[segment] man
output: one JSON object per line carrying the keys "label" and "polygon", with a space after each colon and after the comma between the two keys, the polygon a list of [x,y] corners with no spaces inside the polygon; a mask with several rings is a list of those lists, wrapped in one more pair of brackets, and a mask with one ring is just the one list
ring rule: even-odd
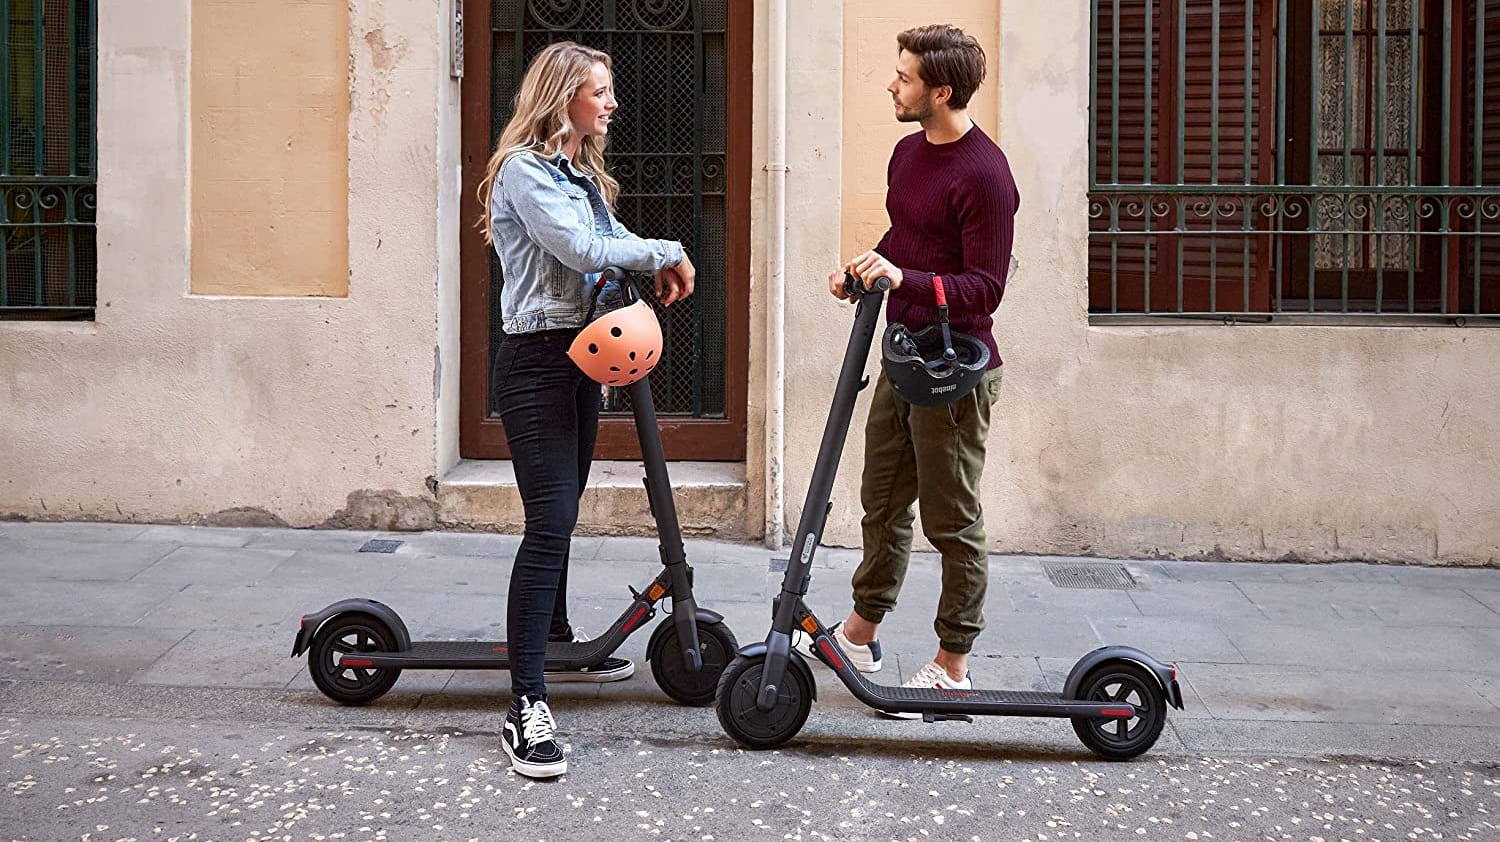
{"label": "man", "polygon": [[992,316],[1004,293],[1019,195],[1004,154],[967,115],[967,104],[985,76],[985,54],[976,40],[952,25],[929,25],[900,33],[896,77],[888,87],[898,121],[919,123],[922,130],[899,141],[889,161],[886,205],[891,226],[878,245],[829,275],[831,293],[843,299],[842,278],[846,270],[867,283],[883,275],[891,281],[887,319],[916,331],[936,321],[935,276],[943,278],[953,329],[979,339],[991,348],[990,368],[974,391],[946,406],[915,406],[896,396],[884,374],[878,380],[867,420],[865,462],[862,486],[864,556],[852,579],[854,609],[835,631],[838,642],[861,672],[876,672],[882,667],[878,625],[895,605],[907,569],[913,530],[912,502],[919,502],[925,536],[942,555],[942,591],[934,626],[939,642],[936,658],[914,674],[905,686],[970,689],[967,656],[984,625],[983,605],[987,589],[988,549],[983,524],[980,483],[991,407],[998,395],[1002,363],[995,345]]}

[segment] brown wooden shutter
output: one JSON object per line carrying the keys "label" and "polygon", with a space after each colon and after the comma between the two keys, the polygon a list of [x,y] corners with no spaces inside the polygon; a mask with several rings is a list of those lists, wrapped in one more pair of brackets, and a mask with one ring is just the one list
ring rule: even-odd
{"label": "brown wooden shutter", "polygon": [[[1262,165],[1259,143],[1262,134],[1261,55],[1271,40],[1258,24],[1252,21],[1249,74],[1246,69],[1247,0],[1219,0],[1218,117],[1217,168],[1214,164],[1213,100],[1215,84],[1213,0],[1191,0],[1186,5],[1186,54],[1179,71],[1185,76],[1186,106],[1184,115],[1183,182],[1190,185],[1239,185],[1260,183]],[[1257,259],[1257,235],[1212,233],[1180,236],[1183,259],[1184,311],[1245,311],[1246,287],[1264,275],[1263,261]],[[1251,198],[1237,198],[1209,204],[1189,201],[1182,226],[1191,231],[1241,231],[1247,224],[1253,230],[1257,223],[1257,203]],[[1257,18],[1273,5],[1265,0],[1257,4]],[[1250,98],[1250,125],[1246,134],[1245,101]],[[1274,129],[1274,117],[1264,123],[1266,136]],[[1255,294],[1251,294],[1250,309],[1258,309]]]}
{"label": "brown wooden shutter", "polygon": [[[1118,113],[1114,109],[1115,63],[1115,2],[1101,0],[1097,34],[1098,41],[1096,130],[1093,141],[1096,152],[1095,181],[1099,184],[1139,184],[1154,179],[1159,168],[1161,127],[1159,118],[1162,90],[1162,1],[1151,0],[1152,30],[1147,32],[1147,0],[1119,0]],[[1113,301],[1120,311],[1140,311],[1143,307],[1148,237],[1125,234],[1112,238],[1097,236],[1090,238],[1089,290],[1091,311],[1110,312]],[[1090,231],[1107,232],[1111,225],[1110,203],[1091,198]],[[1129,200],[1123,201],[1117,226],[1124,231],[1144,231],[1144,217],[1129,212]],[[1149,109],[1146,100],[1146,56],[1149,37],[1152,51],[1152,97]],[[1147,179],[1147,148],[1151,149],[1152,178]],[[1151,261],[1159,261],[1158,247],[1153,244]],[[1147,113],[1151,115],[1151,138],[1147,140]],[[1112,275],[1117,283],[1112,299]]]}
{"label": "brown wooden shutter", "polygon": [[[1482,147],[1479,184],[1492,190],[1500,190],[1500,0],[1486,2],[1484,20],[1483,93],[1480,112],[1475,111],[1475,61],[1478,57],[1476,20],[1477,4],[1472,0],[1463,3],[1463,25],[1455,21],[1454,29],[1464,32],[1463,99],[1459,109],[1464,116],[1462,142],[1456,145],[1463,150],[1460,168],[1464,185],[1475,185],[1473,157],[1475,119],[1482,120]],[[1475,313],[1474,248],[1479,250],[1480,312],[1500,312],[1500,220],[1488,218],[1485,211],[1500,212],[1500,205],[1481,203],[1473,217],[1455,219],[1453,225],[1472,233],[1476,225],[1483,236],[1464,236],[1456,273],[1450,273],[1450,312]]]}
{"label": "brown wooden shutter", "polygon": [[[1110,183],[1117,158],[1120,184],[1139,183],[1146,170],[1145,52],[1148,37],[1152,45],[1151,180],[1157,184],[1178,184],[1178,79],[1184,79],[1182,184],[1196,186],[1245,184],[1245,98],[1250,97],[1249,182],[1259,183],[1270,156],[1272,120],[1267,120],[1260,98],[1263,86],[1269,94],[1271,1],[1256,2],[1251,42],[1250,73],[1246,76],[1246,0],[1219,0],[1219,70],[1214,77],[1214,0],[1167,0],[1153,0],[1151,32],[1146,31],[1146,0],[1120,0],[1120,96],[1118,148],[1112,143],[1113,46],[1114,3],[1102,0],[1098,33],[1098,114],[1095,137],[1097,183]],[[1215,224],[1231,233],[1176,236],[1125,233],[1115,239],[1117,307],[1122,311],[1142,311],[1145,301],[1146,241],[1150,241],[1152,311],[1177,311],[1178,248],[1182,259],[1183,311],[1244,311],[1244,284],[1251,283],[1251,310],[1266,308],[1267,271],[1263,236],[1241,234],[1244,202],[1234,199],[1227,219],[1205,200],[1185,202],[1182,225],[1185,230],[1211,232]],[[1096,312],[1110,311],[1111,247],[1108,237],[1094,236],[1090,250],[1090,307]],[[1118,226],[1126,232],[1145,231],[1145,216],[1125,200]],[[1091,231],[1106,231],[1110,224],[1110,207],[1096,201]],[[1178,227],[1176,204],[1167,215],[1150,218],[1152,230]],[[1213,167],[1213,96],[1218,83],[1218,162]],[[1178,28],[1184,28],[1185,52],[1178,54]],[[1251,202],[1250,228],[1258,224],[1257,205]],[[1217,301],[1209,292],[1216,272]],[[1244,269],[1248,246],[1249,274]]]}

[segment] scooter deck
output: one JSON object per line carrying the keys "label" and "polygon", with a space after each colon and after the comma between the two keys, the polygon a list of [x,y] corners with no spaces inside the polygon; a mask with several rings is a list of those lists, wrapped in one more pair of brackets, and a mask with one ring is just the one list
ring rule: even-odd
{"label": "scooter deck", "polygon": [[[430,669],[510,670],[509,647],[505,641],[414,641],[408,650],[388,652],[355,652],[342,654],[340,661],[341,666],[355,668]],[[596,640],[579,643],[548,643],[545,669],[552,670],[568,670],[591,666],[603,660],[609,654]]]}
{"label": "scooter deck", "polygon": [[1069,699],[1059,693],[1031,691],[978,689],[960,690],[897,687],[875,684],[865,681],[862,690],[869,695],[872,706],[893,712],[903,712],[945,714],[1034,716],[1053,717],[1128,718],[1135,716],[1134,707],[1128,703],[1107,703]]}

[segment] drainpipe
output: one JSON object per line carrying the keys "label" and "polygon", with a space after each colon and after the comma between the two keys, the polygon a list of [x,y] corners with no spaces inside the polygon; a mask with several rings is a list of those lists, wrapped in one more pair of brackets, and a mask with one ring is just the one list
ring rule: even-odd
{"label": "drainpipe", "polygon": [[768,110],[769,124],[768,152],[767,293],[767,407],[765,425],[765,547],[775,550],[782,548],[785,529],[784,441],[785,375],[785,227],[787,67],[787,0],[769,0],[769,72]]}

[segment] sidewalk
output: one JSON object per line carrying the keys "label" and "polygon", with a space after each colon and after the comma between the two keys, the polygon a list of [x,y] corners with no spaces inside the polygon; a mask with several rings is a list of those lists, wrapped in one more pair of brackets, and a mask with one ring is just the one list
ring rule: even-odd
{"label": "sidewalk", "polygon": [[[312,689],[303,660],[288,657],[299,616],[346,596],[374,596],[399,611],[415,637],[503,637],[506,581],[518,537],[459,533],[377,533],[100,524],[0,523],[0,715],[90,716],[121,715],[399,726],[439,720],[447,726],[492,729],[507,689],[505,673],[407,672],[383,701],[368,709],[337,708]],[[972,660],[975,686],[1057,690],[1075,659],[1104,642],[1134,645],[1180,666],[1187,710],[1173,713],[1154,754],[1183,756],[1212,752],[1493,761],[1500,757],[1500,570],[1377,566],[1128,561],[995,556],[987,606],[988,626]],[[882,720],[855,702],[816,662],[819,699],[801,739],[838,745],[877,739],[1028,747],[1076,753],[1077,741],[1065,723],[1016,719],[930,725]],[[689,736],[713,748],[730,748],[710,710],[673,706],[657,688],[643,659],[647,634],[636,634],[621,653],[639,664],[635,678],[610,685],[558,685],[554,692],[575,735],[640,727],[648,733]],[[721,613],[742,644],[764,636],[780,576],[763,548],[688,540],[700,603]],[[574,544],[570,605],[575,624],[597,633],[624,607],[627,587],[647,584],[657,566],[654,540],[580,537]],[[915,557],[901,605],[881,633],[891,658],[879,681],[893,684],[921,666],[932,654],[931,618],[940,586],[937,559]],[[849,608],[848,580],[858,553],[825,548],[819,554],[810,602],[827,623],[842,618]],[[1062,588],[1048,578],[1046,566],[1065,562],[1125,567],[1135,585],[1129,590]],[[372,536],[403,542],[392,555],[358,552]]]}

